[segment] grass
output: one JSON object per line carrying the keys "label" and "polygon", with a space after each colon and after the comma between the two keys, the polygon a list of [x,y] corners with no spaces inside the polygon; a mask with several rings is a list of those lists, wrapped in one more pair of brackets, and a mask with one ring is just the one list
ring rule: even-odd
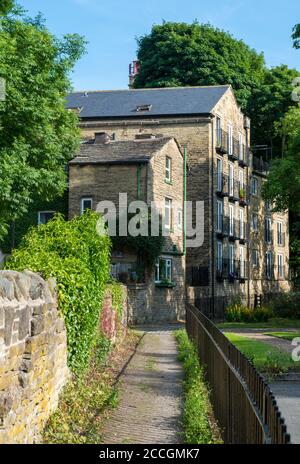
{"label": "grass", "polygon": [[291,341],[295,338],[300,338],[300,332],[266,332],[265,335],[267,335]]}
{"label": "grass", "polygon": [[67,384],[62,394],[57,411],[51,416],[44,431],[43,439],[43,443],[60,444],[100,444],[102,440],[102,428],[104,420],[111,409],[116,407],[118,403],[118,389],[114,386],[116,374],[124,364],[124,359],[128,358],[128,353],[136,345],[139,335],[133,332],[128,332],[126,339],[122,345],[116,347],[111,351],[111,346],[109,341],[99,337],[88,371],[81,379],[74,379]]}
{"label": "grass", "polygon": [[300,365],[294,362],[291,357],[290,354],[282,351],[278,348],[269,344],[260,341],[254,340],[244,336],[231,333],[224,333],[229,340],[242,352],[244,353],[247,358],[251,360],[257,369],[261,372],[270,376],[283,373],[290,371],[300,370]]}
{"label": "grass", "polygon": [[185,374],[184,387],[184,408],[182,424],[183,426],[183,434],[185,443],[194,444],[209,444],[222,443],[221,436],[213,416],[212,408],[209,397],[209,391],[204,380],[203,369],[200,367],[196,350],[193,344],[189,339],[185,330],[178,330],[175,334],[177,340],[179,353],[178,358],[183,364]]}
{"label": "grass", "polygon": [[222,329],[247,328],[245,329],[252,328],[258,328],[256,329],[263,328],[300,328],[300,319],[295,319],[297,320],[282,318],[272,318],[267,322],[255,322],[251,323],[233,322],[226,322],[218,324],[218,328]]}

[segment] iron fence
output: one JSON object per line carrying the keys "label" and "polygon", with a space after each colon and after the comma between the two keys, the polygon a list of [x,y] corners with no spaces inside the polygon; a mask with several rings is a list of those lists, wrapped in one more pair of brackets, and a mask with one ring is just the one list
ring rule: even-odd
{"label": "iron fence", "polygon": [[224,335],[215,324],[196,308],[188,303],[186,313],[186,326],[189,337],[195,342],[200,362],[204,366],[206,378],[211,388],[211,398],[215,416],[218,422],[225,443],[240,444],[290,444],[290,438],[275,399],[267,383],[248,360]]}

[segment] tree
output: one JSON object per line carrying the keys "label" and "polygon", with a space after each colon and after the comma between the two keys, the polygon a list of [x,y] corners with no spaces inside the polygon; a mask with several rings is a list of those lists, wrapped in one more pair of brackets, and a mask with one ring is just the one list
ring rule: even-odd
{"label": "tree", "polygon": [[236,40],[228,33],[220,30],[208,24],[200,24],[196,22],[192,24],[167,22],[160,25],[156,25],[152,27],[151,33],[138,39],[138,58],[140,62],[140,69],[133,86],[137,88],[148,87],[157,87],[231,84],[235,90],[237,98],[241,106],[245,108],[252,91],[257,87],[263,75],[265,64],[263,54],[259,54],[249,47],[242,41]]}
{"label": "tree", "polygon": [[153,87],[213,85],[231,84],[242,110],[252,118],[252,144],[268,144],[272,146],[274,155],[281,153],[281,141],[274,129],[274,122],[279,120],[294,102],[291,100],[292,82],[295,77],[300,76],[299,72],[286,66],[267,69],[262,52],[258,53],[243,42],[234,38],[228,33],[207,24],[200,24],[196,22],[191,24],[167,22],[153,27],[150,33],[138,39],[138,58],[140,62],[140,70],[134,82],[134,88]]}
{"label": "tree", "polygon": [[300,24],[296,24],[293,29],[292,37],[293,41],[293,44],[294,48],[299,49],[300,47]]}
{"label": "tree", "polygon": [[66,178],[65,165],[72,157],[79,146],[80,136],[75,113],[65,110],[65,96],[70,89],[70,82],[68,76],[75,63],[84,52],[84,40],[76,35],[67,35],[61,40],[56,39],[45,27],[40,17],[30,20],[21,13],[4,17],[0,24],[0,76],[6,80],[6,100],[0,103],[0,239],[6,234],[9,224],[27,212],[33,200],[37,198],[49,201],[62,194],[66,187]]}
{"label": "tree", "polygon": [[0,7],[0,15],[3,15],[9,12],[12,8],[14,4],[14,0],[1,0]]}

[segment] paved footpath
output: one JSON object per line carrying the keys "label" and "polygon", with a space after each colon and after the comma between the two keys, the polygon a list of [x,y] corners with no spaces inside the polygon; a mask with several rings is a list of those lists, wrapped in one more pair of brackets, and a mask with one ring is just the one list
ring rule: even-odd
{"label": "paved footpath", "polygon": [[287,431],[291,436],[291,440],[293,444],[300,444],[300,382],[280,381],[269,384],[275,396],[278,405],[287,426]]}
{"label": "paved footpath", "polygon": [[181,365],[177,360],[177,351],[175,338],[173,332],[173,327],[158,328],[160,327],[143,328],[143,338],[136,352],[122,375],[120,392],[119,403],[104,426],[103,435],[103,443],[108,444],[173,444],[180,443],[180,424],[183,374]]}

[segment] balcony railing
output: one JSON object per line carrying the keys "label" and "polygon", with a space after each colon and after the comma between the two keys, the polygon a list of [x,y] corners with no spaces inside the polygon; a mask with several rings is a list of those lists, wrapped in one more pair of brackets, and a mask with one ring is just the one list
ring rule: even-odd
{"label": "balcony railing", "polygon": [[254,171],[259,174],[261,174],[265,176],[267,176],[269,171],[269,163],[265,161],[264,161],[262,157],[259,157],[253,156],[253,171]]}
{"label": "balcony railing", "polygon": [[135,263],[115,263],[111,265],[111,272],[110,270],[111,277],[124,284],[145,283],[145,273],[144,266],[140,266]]}
{"label": "balcony railing", "polygon": [[217,129],[216,134],[216,147],[218,152],[223,154],[224,153],[228,153],[228,133],[222,129]]}
{"label": "balcony railing", "polygon": [[234,202],[238,200],[241,206],[245,206],[249,203],[250,199],[250,193],[249,186],[242,184],[238,181],[234,179],[232,179],[228,176],[227,184],[228,186],[228,194],[229,200]]}
{"label": "balcony railing", "polygon": [[221,281],[227,279],[231,282],[238,281],[242,282],[248,279],[248,267],[246,261],[237,260],[233,260],[226,258],[216,258],[216,276],[217,280]]}
{"label": "balcony railing", "polygon": [[227,176],[223,174],[221,175],[223,176],[217,175],[217,184],[216,191],[217,195],[223,197],[228,196],[228,176]]}

